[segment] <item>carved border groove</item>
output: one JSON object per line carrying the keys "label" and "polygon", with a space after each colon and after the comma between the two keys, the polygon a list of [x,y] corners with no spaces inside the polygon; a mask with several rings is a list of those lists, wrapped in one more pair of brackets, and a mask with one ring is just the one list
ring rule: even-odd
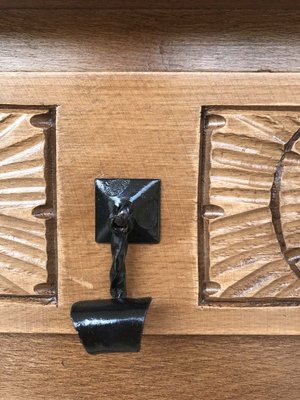
{"label": "carved border groove", "polygon": [[300,172],[300,109],[296,107],[234,107],[211,106],[202,108],[200,129],[201,133],[198,212],[199,216],[198,230],[199,242],[199,305],[250,306],[279,306],[300,304]]}
{"label": "carved border groove", "polygon": [[0,300],[41,300],[47,303],[56,301],[57,295],[56,215],[56,173],[55,146],[56,108],[51,106],[9,106],[1,105],[0,110]]}

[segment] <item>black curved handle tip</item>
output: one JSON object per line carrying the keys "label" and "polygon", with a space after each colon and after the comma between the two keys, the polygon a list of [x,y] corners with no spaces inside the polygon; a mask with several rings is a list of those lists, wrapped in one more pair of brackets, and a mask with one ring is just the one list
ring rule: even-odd
{"label": "black curved handle tip", "polygon": [[147,311],[152,299],[149,296],[144,298],[134,299],[130,298],[118,299],[101,300],[81,301],[73,304],[71,311],[71,318],[83,345],[88,353],[92,354],[116,352],[139,352],[141,345],[141,341],[144,323]]}

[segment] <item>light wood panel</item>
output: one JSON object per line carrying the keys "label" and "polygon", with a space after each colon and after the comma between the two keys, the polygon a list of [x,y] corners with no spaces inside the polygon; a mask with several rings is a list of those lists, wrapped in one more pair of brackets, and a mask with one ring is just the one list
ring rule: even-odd
{"label": "light wood panel", "polygon": [[200,398],[219,400],[275,400],[299,400],[300,338],[282,337],[199,337],[195,336],[185,337],[144,337],[141,352],[136,354],[116,354],[92,356],[86,354],[76,336],[54,335],[1,335],[0,364],[1,383],[0,394],[3,399],[12,400],[20,400],[31,398],[38,400],[67,399],[76,399],[92,400],[99,397],[104,400],[110,400],[115,397],[123,399],[167,400],[171,398],[181,400],[192,400]]}
{"label": "light wood panel", "polygon": [[300,38],[299,10],[273,10],[273,1],[271,8],[263,10],[226,10],[222,9],[210,10],[101,10],[92,9],[74,10],[3,10],[1,14],[0,35],[0,71],[167,71],[300,71],[298,58]]}
{"label": "light wood panel", "polygon": [[281,301],[296,301],[299,296],[300,283],[298,265],[300,221],[299,191],[300,181],[297,172],[299,168],[299,155],[298,151],[300,132],[300,109],[272,108],[244,108],[232,107],[225,109],[212,107],[204,111],[204,128],[205,144],[203,148],[203,168],[200,179],[201,183],[199,188],[202,204],[202,244],[199,250],[201,263],[205,265],[203,273],[203,294],[205,300],[220,300],[229,301],[250,299],[261,302],[276,300]]}
{"label": "light wood panel", "polygon": [[48,110],[5,109],[0,107],[0,267],[0,302],[3,295],[8,296],[36,296],[36,286],[47,283],[47,257],[46,224],[45,220],[36,218],[35,211],[41,206],[45,205],[47,201],[46,193],[45,164],[44,152],[45,148],[45,139],[43,129],[35,127],[29,122],[37,114],[44,113]]}
{"label": "light wood panel", "polygon": [[109,282],[108,273],[111,262],[110,246],[97,244],[94,240],[94,178],[99,177],[161,178],[162,182],[162,239],[159,245],[131,245],[128,254],[128,295],[135,297],[151,295],[153,299],[146,322],[145,333],[168,334],[226,333],[231,334],[299,334],[300,308],[292,306],[278,307],[220,307],[198,306],[198,243],[197,226],[198,178],[201,106],[221,104],[227,106],[234,104],[238,106],[297,106],[300,101],[300,79],[298,74],[221,74],[161,73],[147,74],[106,73],[98,74],[0,74],[0,104],[13,104],[16,100],[23,105],[57,104],[57,174],[58,264],[58,307],[24,303],[0,302],[0,330],[8,332],[74,332],[69,316],[70,306],[74,301],[109,297]]}

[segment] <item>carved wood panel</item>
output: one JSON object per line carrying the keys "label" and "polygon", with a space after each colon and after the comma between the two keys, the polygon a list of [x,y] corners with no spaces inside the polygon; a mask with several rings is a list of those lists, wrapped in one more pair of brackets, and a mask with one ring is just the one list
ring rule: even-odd
{"label": "carved wood panel", "polygon": [[[0,332],[76,333],[70,319],[70,308],[75,301],[109,298],[109,271],[111,264],[111,245],[95,243],[94,179],[98,177],[160,178],[162,183],[161,200],[161,242],[155,246],[144,244],[129,246],[126,260],[129,297],[153,296],[145,326],[144,334],[284,334],[299,335],[300,306],[297,275],[298,221],[298,140],[294,136],[300,126],[300,78],[298,74],[213,74],[209,73],[101,74],[39,74],[0,74],[0,105],[18,104],[24,106],[0,106],[1,112],[27,114],[11,144],[28,140],[36,135],[44,139],[44,152],[39,151],[37,159],[43,159],[44,176],[40,172],[26,178],[40,179],[38,198],[29,208],[1,209],[0,213],[25,220],[44,229],[42,237],[46,242],[38,269],[40,276],[26,274],[28,295],[10,291],[0,295]],[[53,296],[50,289],[57,288],[57,301],[45,306]],[[50,108],[51,118],[41,119],[38,115],[47,114]],[[17,284],[17,271],[10,280]],[[6,178],[21,180],[26,177],[11,176]],[[55,240],[57,214],[57,247]],[[199,115],[203,115],[201,128]],[[214,107],[218,103],[225,107]]]}
{"label": "carved wood panel", "polygon": [[53,187],[50,176],[53,172],[50,147],[48,143],[50,139],[45,137],[53,135],[53,113],[48,110],[31,110],[24,108],[9,109],[4,107],[0,111],[0,298],[4,296],[16,297],[49,296],[55,289],[55,281],[54,260],[48,258],[54,246],[46,244],[51,230],[51,222],[47,222],[53,217]]}
{"label": "carved wood panel", "polygon": [[202,278],[201,301],[220,301],[233,302],[250,301],[257,304],[294,303],[300,301],[300,127],[300,111],[294,109],[266,108],[212,108],[204,110],[203,121],[202,164],[200,186],[201,195],[200,252],[203,268],[200,272]]}

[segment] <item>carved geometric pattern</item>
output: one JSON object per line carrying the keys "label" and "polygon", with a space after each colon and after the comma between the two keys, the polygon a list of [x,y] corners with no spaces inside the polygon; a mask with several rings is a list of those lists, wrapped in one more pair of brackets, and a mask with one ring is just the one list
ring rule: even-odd
{"label": "carved geometric pattern", "polygon": [[201,215],[200,228],[200,296],[201,300],[240,302],[247,299],[258,303],[268,301],[295,300],[300,299],[300,134],[300,112],[290,109],[266,109],[261,108],[235,109],[214,107],[205,111],[202,139],[202,165],[200,179],[200,211]]}
{"label": "carved geometric pattern", "polygon": [[0,295],[22,296],[35,295],[35,289],[36,285],[47,282],[47,259],[46,220],[38,219],[32,214],[35,208],[46,204],[45,158],[44,153],[45,139],[43,129],[35,127],[29,122],[36,113],[24,110],[7,111],[3,108],[0,112]]}

